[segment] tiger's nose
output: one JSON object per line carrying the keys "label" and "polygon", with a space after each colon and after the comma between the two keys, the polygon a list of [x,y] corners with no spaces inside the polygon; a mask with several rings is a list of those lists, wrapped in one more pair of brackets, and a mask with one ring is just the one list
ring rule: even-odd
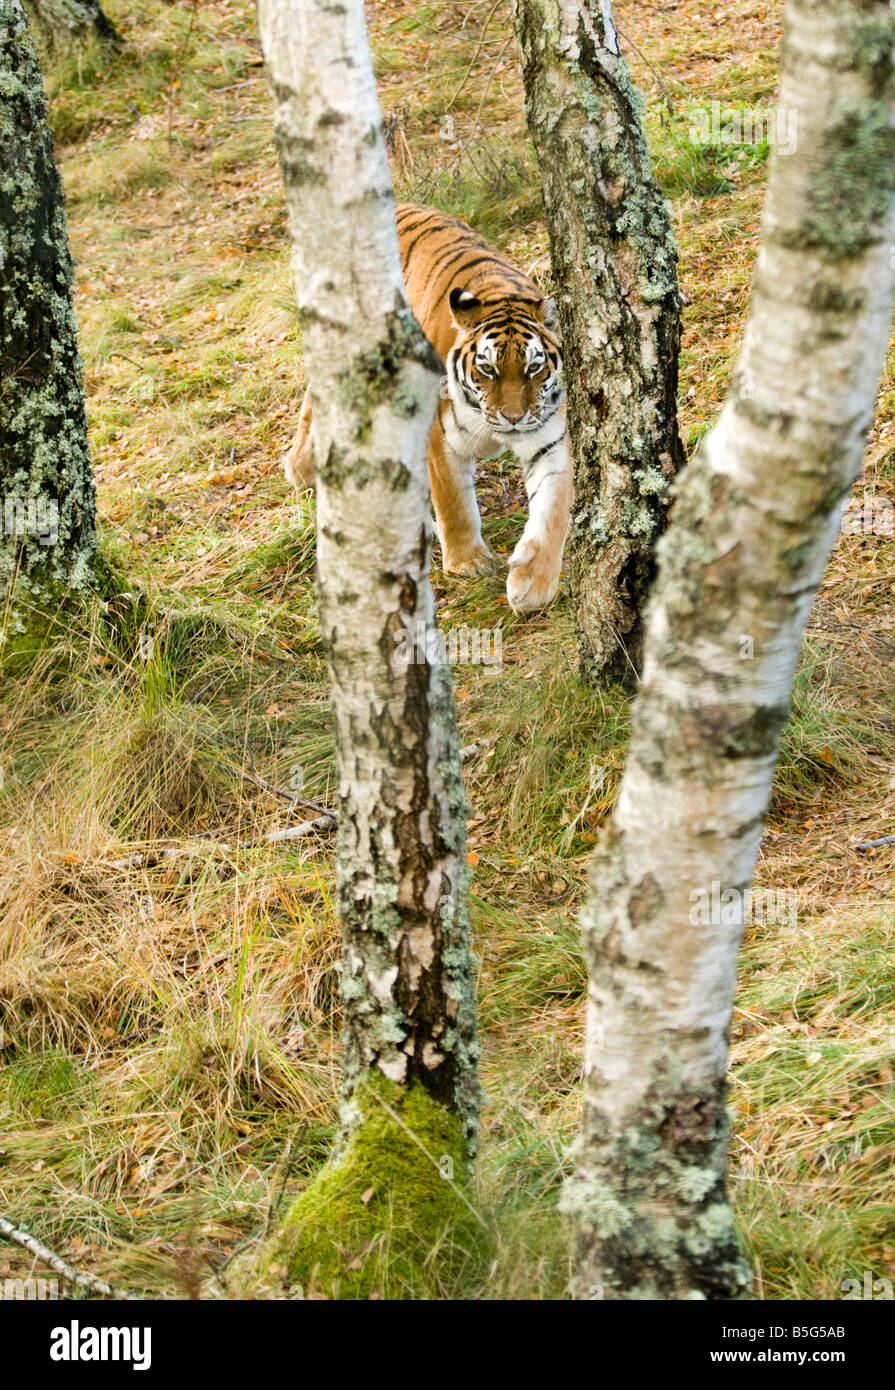
{"label": "tiger's nose", "polygon": [[527,412],[525,409],[512,413],[505,408],[500,411],[503,417],[509,424],[516,424],[522,419]]}

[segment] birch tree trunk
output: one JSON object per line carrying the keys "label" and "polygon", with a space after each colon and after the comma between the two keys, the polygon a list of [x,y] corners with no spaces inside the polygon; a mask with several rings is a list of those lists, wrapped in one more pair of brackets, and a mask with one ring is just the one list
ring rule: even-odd
{"label": "birch tree trunk", "polygon": [[[275,129],[295,248],[295,282],[314,397],[313,444],[317,473],[317,554],[320,624],[328,654],[339,771],[338,882],[342,925],[346,1148],[289,1220],[301,1250],[292,1252],[296,1278],[304,1262],[332,1259],[339,1220],[354,1220],[335,1194],[350,1194],[359,1215],[382,1221],[386,1203],[405,1212],[422,1236],[465,1178],[476,1139],[478,1102],[473,992],[468,941],[465,805],[449,674],[434,644],[416,638],[435,631],[434,601],[429,578],[432,538],[426,450],[441,382],[442,365],[413,317],[404,294],[395,221],[394,198],[366,33],[363,0],[259,0],[259,25],[275,102]],[[321,1195],[330,1234],[317,1239],[314,1204]],[[415,1172],[412,1179],[394,1157],[399,1148]],[[376,1194],[364,1209],[357,1200],[368,1184]],[[366,1267],[347,1283],[367,1287]]]}
{"label": "birch tree trunk", "polygon": [[648,617],[645,669],[626,769],[610,832],[596,851],[584,923],[590,962],[584,1124],[576,1173],[564,1201],[579,1221],[577,1294],[613,1298],[731,1298],[747,1284],[725,1191],[728,1124],[725,1103],[728,1038],[746,891],[752,879],[802,636],[853,480],[860,470],[891,325],[895,223],[895,16],[886,0],[788,0],[780,104],[797,126],[796,153],[777,156],[772,167],[751,315],[729,398],[715,426],[681,481],[670,529],[660,545],[660,570]]}
{"label": "birch tree trunk", "polygon": [[47,56],[55,57],[84,42],[91,36],[117,46],[123,42],[121,35],[106,15],[99,0],[23,0],[24,7]]}
{"label": "birch tree trunk", "polygon": [[28,644],[65,597],[87,589],[96,545],[94,484],[88,448],[86,413],[73,307],[73,274],[61,181],[55,164],[41,76],[25,17],[18,0],[0,0],[0,602],[0,654]]}
{"label": "birch tree trunk", "polygon": [[567,556],[583,669],[593,681],[632,683],[642,664],[645,603],[655,575],[655,546],[666,524],[671,482],[684,462],[676,411],[681,306],[671,212],[653,178],[640,118],[641,105],[620,52],[608,0],[514,0],[517,31],[522,49],[528,123],[539,157],[568,382],[568,420],[575,466],[575,498]]}

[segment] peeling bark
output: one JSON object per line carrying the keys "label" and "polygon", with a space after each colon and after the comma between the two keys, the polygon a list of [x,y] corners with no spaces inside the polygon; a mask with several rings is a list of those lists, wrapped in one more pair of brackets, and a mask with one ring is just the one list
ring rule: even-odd
{"label": "peeling bark", "polygon": [[[584,922],[590,966],[584,1122],[576,1172],[563,1201],[579,1220],[577,1295],[613,1298],[732,1298],[747,1286],[725,1190],[727,1135],[724,1077],[745,891],[751,883],[802,636],[854,479],[859,475],[891,327],[895,225],[895,16],[885,0],[788,0],[780,104],[797,118],[797,150],[772,164],[751,314],[733,385],[720,417],[679,486],[672,524],[659,546],[659,575],[649,609],[643,686],[635,705],[631,748],[610,832],[596,852]],[[713,883],[726,893],[726,908],[706,921],[703,905]]]}
{"label": "peeling bark", "polygon": [[441,364],[410,312],[402,283],[392,188],[361,0],[334,6],[321,0],[260,0],[259,25],[275,102],[275,128],[295,248],[295,283],[314,395],[312,442],[317,467],[318,575],[321,632],[327,647],[339,770],[339,898],[343,932],[346,1097],[372,1072],[401,1085],[419,1084],[440,1104],[462,1119],[471,1152],[477,1127],[474,1010],[468,941],[465,805],[448,669],[424,651],[408,664],[404,636],[436,627],[429,573],[432,538],[426,452],[441,380]]}
{"label": "peeling bark", "polygon": [[608,0],[514,0],[517,29],[522,50],[528,124],[539,156],[568,381],[568,420],[575,466],[575,499],[567,557],[584,671],[592,680],[632,684],[642,665],[645,603],[655,575],[655,546],[666,524],[670,485],[685,459],[677,428],[676,403],[681,306],[671,213],[653,177],[640,119],[641,104],[621,54]]}
{"label": "peeling bark", "polygon": [[87,439],[87,421],[73,304],[73,266],[69,248],[62,185],[54,160],[41,75],[23,11],[17,0],[0,0],[0,597],[4,610],[0,651],[40,624],[66,593],[87,589],[96,545],[94,485]]}

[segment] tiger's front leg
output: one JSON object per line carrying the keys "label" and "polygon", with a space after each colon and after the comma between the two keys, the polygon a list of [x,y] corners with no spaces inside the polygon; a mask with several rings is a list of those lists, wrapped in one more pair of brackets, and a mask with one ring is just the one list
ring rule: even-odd
{"label": "tiger's front leg", "polygon": [[510,607],[518,614],[535,611],[549,605],[557,592],[565,542],[569,527],[573,493],[573,469],[564,422],[556,421],[563,431],[556,438],[529,451],[523,446],[516,450],[523,472],[529,504],[529,518],[519,542],[510,558],[507,591]]}
{"label": "tiger's front leg", "polygon": [[295,438],[284,460],[284,470],[286,478],[299,490],[313,488],[315,473],[311,439],[312,411],[310,393],[306,390],[301,409]]}
{"label": "tiger's front leg", "polygon": [[496,565],[496,559],[482,537],[480,516],[475,493],[476,460],[465,457],[453,447],[446,433],[442,406],[436,415],[430,440],[428,457],[429,475],[438,533],[442,549],[443,568],[448,573],[470,576],[492,572]]}

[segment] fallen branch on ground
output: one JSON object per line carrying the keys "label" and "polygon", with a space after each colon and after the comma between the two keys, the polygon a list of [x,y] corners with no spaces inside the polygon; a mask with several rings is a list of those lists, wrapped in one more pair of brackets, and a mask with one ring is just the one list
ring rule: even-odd
{"label": "fallen branch on ground", "polygon": [[475,757],[489,749],[493,746],[494,739],[483,738],[461,748],[460,753],[460,758],[461,764],[471,760]]}
{"label": "fallen branch on ground", "polygon": [[265,842],[278,843],[304,837],[313,833],[320,833],[335,829],[336,820],[329,812],[322,816],[295,826],[269,832],[264,835],[242,843],[238,848],[249,848]]}
{"label": "fallen branch on ground", "polygon": [[108,1284],[92,1275],[81,1273],[62,1258],[28,1233],[17,1228],[5,1218],[0,1215],[0,1233],[7,1239],[21,1246],[44,1264],[56,1271],[59,1275],[70,1283],[106,1297],[120,1297]]}
{"label": "fallen branch on ground", "polygon": [[306,837],[315,833],[324,833],[335,829],[337,821],[333,813],[325,812],[321,816],[284,829],[274,830],[248,840],[233,844],[208,837],[183,845],[166,847],[143,854],[138,853],[109,862],[109,867],[120,870],[130,868],[151,868],[161,863],[193,855],[201,848],[215,848],[226,854],[232,853],[234,849],[248,849],[264,843],[279,843]]}
{"label": "fallen branch on ground", "polygon": [[867,850],[895,844],[895,835],[889,835],[874,840],[870,840],[862,842],[855,846],[856,851],[860,853]]}
{"label": "fallen branch on ground", "polygon": [[235,768],[231,765],[219,760],[222,767],[231,772],[236,772],[246,781],[269,793],[277,796],[297,806],[313,811],[319,816],[332,816],[325,806],[300,796],[287,789],[279,787],[242,768]]}

